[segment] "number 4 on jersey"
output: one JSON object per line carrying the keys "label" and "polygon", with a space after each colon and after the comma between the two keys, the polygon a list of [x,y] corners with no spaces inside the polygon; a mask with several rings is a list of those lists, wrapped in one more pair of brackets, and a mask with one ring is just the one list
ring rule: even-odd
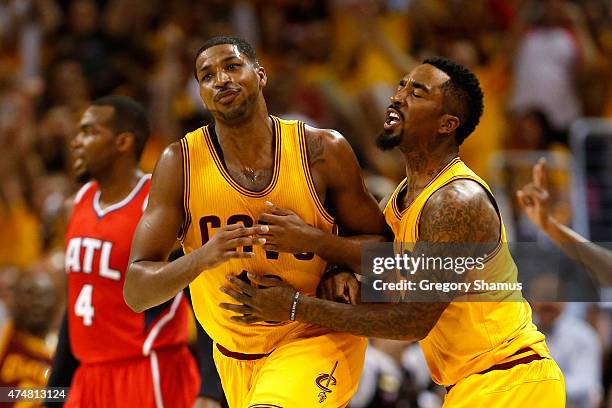
{"label": "number 4 on jersey", "polygon": [[92,302],[92,298],[93,286],[90,284],[86,284],[82,287],[81,291],[76,300],[74,308],[75,315],[83,318],[83,324],[86,326],[91,326],[93,322],[94,308]]}

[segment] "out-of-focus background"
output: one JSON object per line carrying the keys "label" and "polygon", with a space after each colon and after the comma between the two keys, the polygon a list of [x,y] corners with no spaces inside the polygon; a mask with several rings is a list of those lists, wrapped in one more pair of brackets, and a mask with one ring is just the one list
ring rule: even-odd
{"label": "out-of-focus background", "polygon": [[[404,177],[401,156],[377,151],[372,141],[382,128],[386,106],[401,76],[426,57],[444,54],[476,72],[485,94],[485,112],[480,124],[460,149],[465,162],[492,184],[503,212],[510,239],[550,245],[519,211],[513,192],[528,181],[532,164],[542,155],[548,158],[555,215],[595,241],[612,241],[612,21],[612,0],[171,0],[0,0],[0,299],[0,324],[31,318],[52,341],[65,294],[63,264],[64,201],[79,188],[72,178],[68,143],[75,134],[77,120],[90,101],[106,94],[129,94],[148,108],[154,129],[142,161],[143,170],[151,171],[164,146],[211,119],[201,104],[193,74],[194,53],[206,38],[218,35],[239,35],[254,44],[270,79],[265,91],[270,112],[286,118],[298,118],[312,125],[337,129],[349,140],[361,162],[371,192],[381,199]],[[538,318],[552,352],[566,375],[569,406],[584,407],[612,406],[609,402],[611,323],[605,304],[585,303],[550,306]],[[438,407],[444,392],[432,384],[419,347],[398,342],[374,341],[368,351],[364,375],[352,407]],[[45,282],[23,282],[19,277],[27,270],[51,279],[55,288],[50,295]],[[551,330],[561,318],[570,333]],[[57,317],[40,320],[40,314]]]}

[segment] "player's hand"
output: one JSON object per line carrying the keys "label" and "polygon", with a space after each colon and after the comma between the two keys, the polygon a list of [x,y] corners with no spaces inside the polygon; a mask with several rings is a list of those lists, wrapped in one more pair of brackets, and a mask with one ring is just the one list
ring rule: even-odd
{"label": "player's hand", "polygon": [[242,224],[232,224],[223,227],[213,235],[207,243],[197,250],[204,257],[205,269],[211,269],[231,259],[252,258],[255,254],[252,252],[238,251],[235,249],[246,246],[261,245],[266,244],[266,238],[256,236],[260,234],[268,233],[268,227],[264,226],[246,227]]}
{"label": "player's hand", "polygon": [[548,190],[548,186],[546,172],[546,160],[542,157],[533,168],[533,180],[517,192],[518,201],[521,207],[532,222],[545,231],[547,230],[550,222],[550,212],[549,207],[550,195]]}
{"label": "player's hand", "polygon": [[258,275],[249,272],[247,275],[250,281],[262,287],[259,288],[252,286],[242,281],[235,276],[229,275],[225,278],[232,284],[220,288],[221,291],[229,296],[240,304],[220,303],[219,307],[239,314],[230,318],[233,321],[244,324],[250,324],[260,322],[280,322],[289,320],[294,297],[296,290],[285,282],[274,278],[269,278]]}
{"label": "player's hand", "polygon": [[344,270],[339,270],[324,275],[319,284],[317,290],[317,297],[323,299],[350,304],[358,304],[360,295],[360,285],[352,272]]}
{"label": "player's hand", "polygon": [[266,202],[266,212],[259,214],[258,223],[269,226],[269,232],[260,235],[266,239],[266,244],[262,247],[267,250],[297,254],[297,253],[312,252],[313,242],[316,238],[317,229],[307,224],[296,214],[291,210],[278,207],[269,202]]}
{"label": "player's hand", "polygon": [[212,399],[203,397],[198,397],[194,403],[195,404],[191,407],[194,408],[221,408],[221,404],[218,402]]}

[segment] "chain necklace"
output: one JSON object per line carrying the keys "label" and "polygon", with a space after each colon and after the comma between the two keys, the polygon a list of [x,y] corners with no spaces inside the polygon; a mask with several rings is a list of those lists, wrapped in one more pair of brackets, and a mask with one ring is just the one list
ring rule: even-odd
{"label": "chain necklace", "polygon": [[258,182],[256,181],[260,178],[260,174],[257,174],[257,173],[253,168],[246,166],[242,169],[242,174],[249,180],[253,183]]}

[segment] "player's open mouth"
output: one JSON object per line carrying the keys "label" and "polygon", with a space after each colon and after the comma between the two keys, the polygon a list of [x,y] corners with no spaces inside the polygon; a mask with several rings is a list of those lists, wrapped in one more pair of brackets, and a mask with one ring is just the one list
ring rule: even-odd
{"label": "player's open mouth", "polygon": [[384,124],[384,129],[386,130],[390,130],[394,128],[400,124],[403,118],[401,113],[390,107],[387,111],[387,116],[386,120]]}

